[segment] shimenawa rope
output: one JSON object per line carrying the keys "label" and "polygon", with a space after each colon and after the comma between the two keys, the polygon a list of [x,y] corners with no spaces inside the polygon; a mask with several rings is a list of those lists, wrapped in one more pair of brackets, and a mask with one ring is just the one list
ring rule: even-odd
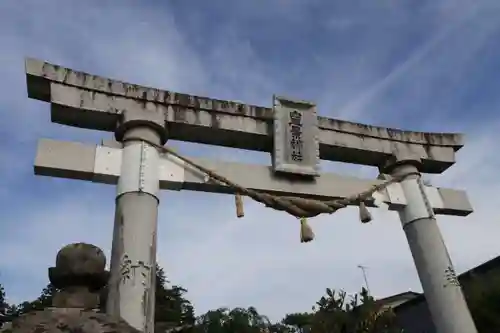
{"label": "shimenawa rope", "polygon": [[286,196],[277,196],[252,190],[239,185],[224,177],[198,164],[190,159],[179,154],[167,146],[163,146],[137,137],[128,137],[122,142],[133,141],[137,141],[146,143],[156,148],[163,153],[170,154],[175,157],[204,173],[212,180],[229,187],[235,191],[236,195],[236,199],[237,217],[243,217],[243,207],[241,195],[247,196],[258,202],[262,203],[266,206],[277,210],[284,211],[300,219],[301,229],[301,242],[308,242],[314,239],[314,234],[307,222],[306,218],[313,217],[325,213],[331,214],[342,208],[357,204],[359,208],[359,213],[361,222],[366,223],[370,222],[372,218],[370,213],[366,207],[365,201],[371,198],[373,193],[383,190],[392,184],[403,180],[414,173],[410,173],[394,177],[380,184],[375,185],[364,191],[355,195],[341,199],[325,201]]}

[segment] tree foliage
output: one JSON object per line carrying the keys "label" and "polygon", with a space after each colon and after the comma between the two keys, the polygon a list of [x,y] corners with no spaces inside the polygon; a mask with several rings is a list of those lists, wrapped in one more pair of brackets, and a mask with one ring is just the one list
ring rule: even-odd
{"label": "tree foliage", "polygon": [[4,321],[6,321],[6,317],[9,306],[6,301],[6,298],[5,291],[2,285],[0,283],[0,327],[2,327]]}
{"label": "tree foliage", "polygon": [[[209,311],[196,317],[193,305],[186,297],[187,290],[180,286],[170,284],[163,269],[157,265],[156,270],[156,294],[155,322],[159,325],[158,332],[181,326],[185,333],[359,333],[401,333],[395,323],[395,316],[392,311],[382,308],[380,303],[373,299],[364,288],[357,295],[349,296],[344,292],[327,288],[325,292],[314,305],[311,312],[295,313],[287,314],[280,322],[272,323],[266,316],[259,313],[255,307],[229,309],[221,308]],[[500,326],[500,274],[491,274],[487,276],[475,278],[473,282],[464,286],[464,291],[479,332],[496,332]],[[0,284],[0,324],[22,314],[43,309],[51,305],[52,299],[57,290],[50,283],[36,300],[14,306],[7,303],[4,289]],[[106,289],[101,294],[102,303],[101,311],[105,309]]]}
{"label": "tree foliage", "polygon": [[[171,323],[174,325],[185,324],[193,324],[195,320],[194,313],[194,309],[190,302],[184,297],[187,290],[179,286],[167,287],[168,281],[162,268],[156,265],[156,291],[155,296],[156,300],[155,315],[155,321]],[[9,306],[5,301],[5,292],[0,284],[0,316],[6,316],[8,320],[23,314],[41,310],[52,305],[52,300],[57,290],[50,282],[42,291],[40,296],[36,299],[30,302],[26,301],[16,306]],[[105,311],[107,296],[106,288],[101,291],[101,298],[100,311]]]}
{"label": "tree foliage", "polygon": [[349,298],[344,291],[336,292],[327,287],[326,294],[316,303],[317,311],[313,314],[311,331],[320,333],[327,332],[338,333],[346,332],[359,333],[357,332],[384,333],[391,333],[400,331],[395,324],[395,317],[391,310],[385,310],[368,294],[367,290],[363,288],[360,293]]}
{"label": "tree foliage", "polygon": [[195,320],[194,309],[191,303],[185,297],[187,290],[179,286],[175,285],[167,288],[168,281],[162,268],[156,265],[156,289],[155,298],[156,302],[155,311],[155,322],[170,323],[174,325],[187,325],[194,324]]}
{"label": "tree foliage", "polygon": [[[311,313],[298,313],[288,314],[280,323],[271,323],[267,317],[259,313],[255,307],[229,309],[225,308],[220,308],[195,317],[193,305],[185,297],[187,290],[179,286],[174,285],[169,287],[169,283],[162,268],[157,266],[156,273],[156,293],[155,322],[160,323],[162,328],[186,327],[188,332],[197,333],[297,333],[377,332],[384,333],[393,331],[383,330],[375,331],[373,327],[383,327],[379,318],[368,324],[360,324],[364,319],[369,318],[374,304],[373,300],[367,296],[366,291],[362,294],[362,301],[359,305],[357,296],[347,303],[345,293],[336,293],[330,289],[326,289],[326,296],[321,297]],[[0,314],[7,313],[10,308],[9,319],[33,311],[39,311],[51,305],[56,288],[49,284],[37,299],[31,302],[25,302],[14,307],[8,305],[5,301],[5,293],[0,286]],[[106,302],[106,297],[101,297],[102,303]],[[101,310],[105,309],[105,304],[101,304]]]}
{"label": "tree foliage", "polygon": [[2,328],[3,324],[11,320],[16,314],[17,310],[17,306],[8,304],[6,298],[6,294],[4,289],[2,285],[0,283],[0,328]]}
{"label": "tree foliage", "polygon": [[362,289],[360,293],[350,297],[343,291],[337,292],[327,287],[326,294],[319,299],[313,307],[313,312],[309,313],[299,313],[289,314],[282,320],[282,324],[289,328],[289,331],[296,333],[341,333],[345,332],[354,333],[362,332],[373,333],[388,333],[399,332],[395,324],[394,315],[391,311],[382,309],[380,305],[371,297],[367,293],[366,289]]}
{"label": "tree foliage", "polygon": [[257,333],[264,332],[270,325],[268,318],[258,313],[255,307],[250,307],[248,308],[235,308],[233,309],[221,308],[209,311],[196,319],[195,332],[206,333],[230,333],[234,332],[245,333]]}

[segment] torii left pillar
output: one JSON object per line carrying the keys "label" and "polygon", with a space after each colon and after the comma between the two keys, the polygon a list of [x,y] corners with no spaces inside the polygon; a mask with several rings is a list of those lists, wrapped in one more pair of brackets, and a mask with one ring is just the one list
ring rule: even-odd
{"label": "torii left pillar", "polygon": [[159,199],[159,153],[157,149],[145,142],[164,145],[166,141],[165,119],[163,114],[156,111],[141,109],[139,110],[125,110],[117,127],[115,134],[116,139],[124,143],[120,175],[117,188],[115,216],[111,258],[111,272],[107,305],[107,313],[122,318],[135,328],[146,333],[154,333],[154,328],[157,232],[157,223]]}

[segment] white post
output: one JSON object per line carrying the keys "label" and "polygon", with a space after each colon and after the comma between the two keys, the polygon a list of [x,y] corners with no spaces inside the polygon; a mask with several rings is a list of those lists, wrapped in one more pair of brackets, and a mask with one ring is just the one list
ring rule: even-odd
{"label": "white post", "polygon": [[[159,126],[158,121],[130,119],[125,118],[117,133],[117,139],[124,142],[121,172],[117,188],[116,206],[111,261],[111,273],[107,306],[108,314],[122,318],[135,328],[142,332],[149,333],[154,333],[155,288],[156,274],[157,221],[159,198],[159,152],[156,148],[146,143],[163,144],[162,136],[164,129]],[[131,138],[142,139],[142,141],[126,141]]]}
{"label": "white post", "polygon": [[430,205],[423,186],[420,175],[414,161],[410,161],[391,168],[391,172],[393,176],[410,173],[416,173],[400,182],[408,204],[399,213],[403,228],[407,238],[409,245],[433,321],[438,333],[476,333],[477,331],[456,276],[451,260],[436,221],[434,213]]}

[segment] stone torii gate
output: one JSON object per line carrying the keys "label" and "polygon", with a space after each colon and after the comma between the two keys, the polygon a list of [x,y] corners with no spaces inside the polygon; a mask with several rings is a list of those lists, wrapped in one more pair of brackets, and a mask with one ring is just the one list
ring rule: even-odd
{"label": "stone torii gate", "polygon": [[[462,147],[462,138],[459,134],[424,133],[377,127],[318,117],[314,104],[275,97],[273,109],[177,93],[130,84],[81,72],[33,59],[26,59],[28,97],[51,103],[51,122],[77,127],[113,132],[116,140],[94,145],[43,139],[39,142],[34,172],[39,175],[77,179],[117,185],[115,220],[112,250],[108,313],[121,317],[134,327],[144,332],[153,332],[157,218],[160,189],[233,193],[242,192],[225,182],[217,181],[203,169],[208,169],[245,189],[259,193],[318,200],[347,199],[391,178],[399,180],[379,189],[378,194],[390,209],[398,212],[410,247],[435,326],[440,333],[472,333],[476,331],[435,218],[435,214],[466,216],[473,211],[464,191],[427,186],[422,183],[420,173],[441,173],[455,163],[455,152]],[[170,139],[268,152],[272,155],[272,166],[251,165],[201,159],[184,160],[172,153],[161,155],[162,146]],[[378,167],[382,175],[375,181],[319,172],[319,159],[353,163]],[[374,206],[373,197],[364,197],[362,201],[344,200],[345,204]],[[336,209],[322,207],[324,212],[332,212]]]}

